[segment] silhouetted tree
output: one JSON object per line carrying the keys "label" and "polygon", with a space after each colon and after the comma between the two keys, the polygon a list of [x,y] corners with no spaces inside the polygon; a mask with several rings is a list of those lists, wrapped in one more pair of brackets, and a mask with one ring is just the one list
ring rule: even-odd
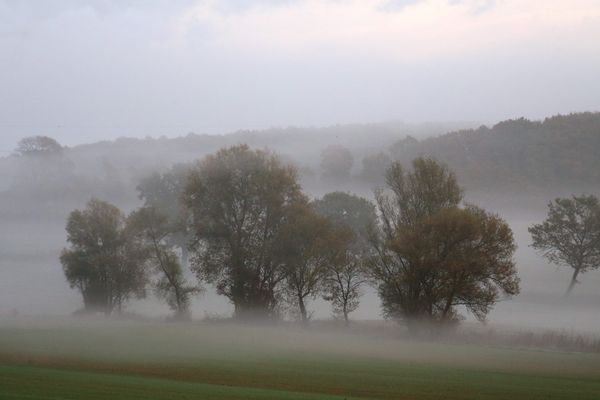
{"label": "silhouetted tree", "polygon": [[161,298],[165,299],[170,308],[174,311],[176,319],[188,319],[190,315],[189,307],[192,296],[200,292],[200,288],[187,282],[178,257],[172,249],[173,245],[167,240],[172,233],[173,225],[169,224],[168,218],[153,207],[143,207],[131,214],[128,219],[128,223],[135,232],[140,235],[143,242],[147,247],[150,256],[149,260],[151,264],[158,273],[159,277],[153,284],[156,294]]}
{"label": "silhouetted tree", "polygon": [[185,203],[190,210],[192,227],[194,236],[192,266],[199,279],[216,285],[218,293],[226,296],[234,304],[236,316],[242,318],[248,316],[271,317],[277,314],[278,288],[285,277],[285,269],[273,253],[280,244],[277,239],[281,228],[287,223],[289,212],[294,205],[307,202],[298,184],[295,170],[291,167],[283,165],[275,155],[264,151],[250,149],[245,144],[224,149],[207,157],[193,168],[186,186],[184,195]]}
{"label": "silhouetted tree", "polygon": [[370,274],[377,284],[385,315],[389,317],[405,320],[411,330],[416,326],[415,322],[446,322],[458,320],[456,307],[463,306],[479,320],[484,320],[491,307],[498,301],[501,295],[513,295],[519,292],[519,283],[513,259],[515,248],[512,232],[507,224],[499,217],[472,206],[461,208],[462,192],[453,174],[444,166],[431,159],[418,158],[413,163],[413,170],[407,173],[399,163],[393,163],[387,174],[387,183],[391,193],[379,191],[376,195],[380,216],[379,228],[373,231],[371,239],[376,254],[369,264]]}
{"label": "silhouetted tree", "polygon": [[580,274],[600,267],[600,201],[594,196],[574,196],[570,198],[558,198],[548,204],[548,216],[542,223],[531,226],[529,230],[533,240],[532,247],[539,251],[551,263],[572,267],[573,271],[572,277],[567,290],[567,295],[571,292]]}
{"label": "silhouetted tree", "polygon": [[67,239],[71,246],[63,251],[60,258],[67,279],[71,286],[78,289],[83,296],[84,306],[87,311],[102,311],[108,315],[116,309],[121,314],[124,305],[131,296],[142,297],[146,294],[144,290],[147,280],[145,265],[148,256],[145,248],[137,239],[137,235],[127,226],[125,216],[117,207],[102,201],[92,199],[84,210],[76,210],[70,213],[67,224]]}

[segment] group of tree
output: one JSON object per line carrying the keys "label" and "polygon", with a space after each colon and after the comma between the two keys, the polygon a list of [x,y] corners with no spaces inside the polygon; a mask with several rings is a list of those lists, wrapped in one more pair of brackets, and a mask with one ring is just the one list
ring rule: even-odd
{"label": "group of tree", "polygon": [[[64,250],[61,260],[69,283],[81,291],[86,309],[119,310],[129,297],[144,295],[148,281],[179,316],[186,315],[191,297],[204,285],[212,285],[233,304],[235,318],[279,318],[286,310],[305,323],[309,321],[311,314],[308,302],[319,297],[331,302],[334,313],[348,323],[350,313],[357,309],[363,285],[370,282],[377,287],[386,316],[407,322],[410,327],[422,322],[445,324],[459,320],[458,308],[462,306],[482,321],[500,297],[518,294],[519,286],[513,256],[515,246],[511,230],[501,218],[474,206],[462,206],[462,190],[451,172],[433,159],[417,158],[409,171],[396,162],[386,172],[386,188],[376,192],[376,206],[367,200],[348,193],[334,192],[312,202],[301,189],[296,170],[283,162],[273,153],[240,145],[219,150],[193,165],[149,178],[137,187],[145,206],[126,217],[114,206],[93,199],[85,210],[72,212],[66,227],[71,248]],[[187,283],[181,260],[182,251],[191,250],[190,267],[199,282],[198,286]]]}
{"label": "group of tree", "polygon": [[127,216],[115,206],[103,201],[92,199],[84,210],[75,210],[70,214],[67,224],[67,240],[71,245],[69,249],[64,249],[60,257],[66,277],[71,287],[78,289],[82,295],[85,311],[90,312],[100,311],[110,315],[114,311],[121,313],[126,302],[132,297],[144,298],[149,282],[158,296],[165,299],[177,318],[188,317],[189,305],[192,295],[198,292],[198,287],[188,284],[184,276],[178,256],[174,252],[168,238],[173,233],[165,216],[152,207],[143,207]]}

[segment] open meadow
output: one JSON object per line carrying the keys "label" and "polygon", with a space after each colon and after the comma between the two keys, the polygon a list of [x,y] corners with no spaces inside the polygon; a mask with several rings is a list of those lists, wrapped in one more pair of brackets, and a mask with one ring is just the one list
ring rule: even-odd
{"label": "open meadow", "polygon": [[600,393],[600,354],[577,353],[412,340],[387,334],[346,332],[335,329],[302,329],[292,326],[247,326],[226,322],[207,322],[176,324],[147,321],[126,321],[59,319],[19,319],[0,319],[0,399],[11,399],[150,399],[463,399],[597,399]]}

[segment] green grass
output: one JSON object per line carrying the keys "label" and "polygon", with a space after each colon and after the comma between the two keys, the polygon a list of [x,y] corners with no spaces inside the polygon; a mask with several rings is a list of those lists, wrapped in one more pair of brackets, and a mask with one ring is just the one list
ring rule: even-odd
{"label": "green grass", "polygon": [[600,399],[600,355],[525,350],[411,341],[383,337],[368,337],[337,332],[322,333],[286,328],[268,328],[227,324],[174,324],[95,321],[89,322],[73,321],[0,321],[0,398],[123,399],[145,398],[150,399],[325,399],[332,398],[412,399]]}
{"label": "green grass", "polygon": [[321,399],[340,400],[345,398],[338,396],[327,396],[261,389],[234,387],[197,383],[188,383],[152,378],[97,373],[68,371],[22,366],[0,366],[0,399],[87,399],[91,400],[98,399],[128,400],[133,399],[155,400],[162,399],[207,399],[222,400],[269,399],[300,400],[314,400]]}

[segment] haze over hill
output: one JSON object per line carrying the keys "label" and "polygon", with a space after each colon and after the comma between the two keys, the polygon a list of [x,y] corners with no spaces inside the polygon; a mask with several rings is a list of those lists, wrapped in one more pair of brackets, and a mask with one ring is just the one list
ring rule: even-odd
{"label": "haze over hill", "polygon": [[[64,223],[69,210],[83,207],[91,197],[98,197],[130,210],[140,204],[136,187],[143,178],[155,172],[167,171],[174,164],[191,162],[222,147],[244,142],[256,148],[270,148],[298,167],[304,188],[314,197],[335,189],[355,192],[371,198],[373,188],[381,185],[384,170],[393,159],[407,164],[418,155],[433,156],[447,163],[457,174],[461,185],[465,186],[467,200],[498,212],[508,220],[515,232],[518,244],[517,263],[522,281],[522,293],[513,300],[499,304],[490,317],[490,321],[559,327],[576,325],[581,329],[599,328],[590,314],[596,315],[600,277],[592,272],[569,301],[562,298],[569,272],[548,265],[528,247],[530,240],[527,227],[543,218],[547,201],[558,195],[581,192],[598,193],[600,184],[595,154],[600,154],[600,113],[581,113],[572,115],[551,117],[543,121],[509,120],[487,127],[428,124],[420,125],[392,124],[343,125],[327,128],[296,128],[238,132],[230,135],[189,135],[178,138],[139,139],[125,138],[64,148],[60,154],[49,156],[8,156],[0,159],[2,178],[0,212],[3,222],[0,232],[1,264],[0,313],[8,313],[15,309],[27,314],[46,312],[64,314],[78,309],[79,295],[66,285],[58,259],[59,250],[65,246]],[[332,146],[347,148],[354,159],[347,176],[331,181],[325,176],[321,156],[323,151]],[[226,314],[231,311],[226,301],[210,291],[195,300],[193,310],[196,316],[215,313]],[[380,314],[379,301],[370,288],[356,314],[356,318],[377,318]],[[133,304],[130,309],[150,315],[166,314],[166,307],[150,299]],[[328,317],[328,306],[317,301],[314,305],[317,317]],[[548,303],[561,310],[560,318],[546,313]]]}
{"label": "haze over hill", "polygon": [[340,123],[403,120],[409,122],[471,120],[490,122],[521,116],[536,119],[559,113],[598,108],[600,56],[598,50],[600,8],[595,0],[548,1],[428,0],[284,1],[245,0],[185,1],[137,1],[95,0],[50,2],[1,0],[0,5],[0,88],[0,150],[10,151],[21,136],[49,134],[68,146],[124,136],[176,136],[189,131],[221,134],[235,130],[284,126],[331,125]]}

